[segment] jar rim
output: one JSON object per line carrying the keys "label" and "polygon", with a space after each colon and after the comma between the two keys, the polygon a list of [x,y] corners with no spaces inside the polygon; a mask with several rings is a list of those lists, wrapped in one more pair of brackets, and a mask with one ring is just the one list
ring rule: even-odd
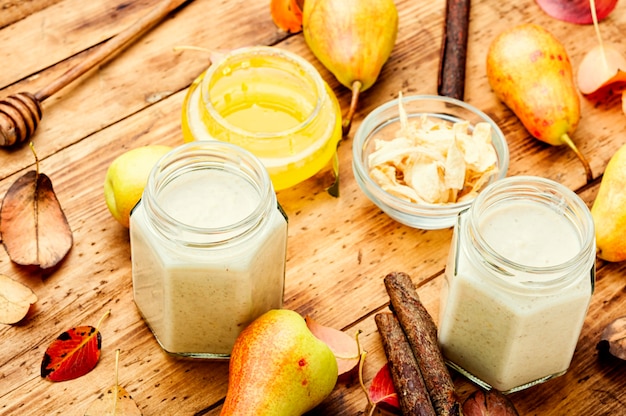
{"label": "jar rim", "polygon": [[[508,271],[523,272],[530,275],[551,275],[554,277],[539,281],[517,282],[532,285],[566,284],[568,275],[566,271],[579,267],[588,262],[595,261],[595,231],[592,217],[586,204],[576,193],[558,182],[545,178],[533,176],[511,176],[490,184],[481,192],[467,211],[469,215],[467,231],[469,237],[480,252],[480,254],[493,269],[497,270],[497,275],[501,276],[514,275]],[[479,218],[483,208],[491,203],[499,203],[519,196],[523,194],[524,200],[548,205],[559,210],[575,229],[580,238],[580,248],[578,253],[564,262],[547,266],[538,266],[519,263],[503,256],[486,241],[479,228]],[[510,281],[504,278],[500,280]]]}
{"label": "jar rim", "polygon": [[[252,46],[235,49],[226,54],[218,61],[211,64],[202,79],[200,87],[200,93],[205,109],[216,122],[224,128],[241,136],[263,139],[275,139],[293,135],[312,123],[321,111],[323,104],[322,98],[325,93],[324,81],[313,65],[305,59],[293,52],[272,46]],[[254,57],[264,56],[290,63],[302,71],[302,73],[312,81],[315,91],[316,100],[315,105],[311,112],[298,124],[280,132],[252,132],[235,125],[226,120],[214,106],[209,96],[209,83],[213,80],[214,76],[221,68],[232,60],[247,56]]]}
{"label": "jar rim", "polygon": [[[200,246],[218,244],[246,235],[255,228],[264,216],[276,203],[272,182],[266,169],[260,160],[250,152],[236,145],[218,141],[200,141],[187,143],[174,148],[160,158],[150,172],[142,198],[148,211],[158,220],[150,222],[162,235],[176,239],[180,242]],[[223,170],[239,176],[248,181],[259,193],[259,203],[246,216],[231,224],[214,227],[198,226],[183,222],[175,218],[160,205],[157,199],[159,193],[159,189],[178,177],[200,167]],[[197,243],[193,244],[189,241],[183,241],[179,235],[214,236],[208,239],[209,243]],[[227,234],[227,238],[219,237]]]}

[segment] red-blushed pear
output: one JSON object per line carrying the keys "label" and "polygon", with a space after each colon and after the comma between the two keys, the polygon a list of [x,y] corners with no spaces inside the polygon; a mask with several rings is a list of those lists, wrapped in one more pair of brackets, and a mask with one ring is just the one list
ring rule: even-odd
{"label": "red-blushed pear", "polygon": [[338,370],[335,356],[327,344],[315,337],[308,328],[304,318],[296,312],[288,309],[274,309],[265,313],[248,325],[240,334],[236,340],[230,357],[228,389],[220,416],[300,416],[320,404],[334,389],[338,376]]}
{"label": "red-blushed pear", "polygon": [[626,191],[626,147],[626,143],[612,156],[607,165],[596,197],[591,208],[591,213],[594,221],[596,237],[597,253],[598,257],[607,261],[616,262],[626,260]]}
{"label": "red-blushed pear", "polygon": [[577,129],[580,118],[580,101],[574,80],[572,68],[566,49],[555,36],[537,24],[520,24],[502,32],[492,41],[487,54],[487,74],[488,80],[496,96],[508,107],[512,110],[533,137],[554,146],[566,144],[573,150],[583,165],[586,173],[587,182],[593,181],[593,176],[589,164],[569,136]]}

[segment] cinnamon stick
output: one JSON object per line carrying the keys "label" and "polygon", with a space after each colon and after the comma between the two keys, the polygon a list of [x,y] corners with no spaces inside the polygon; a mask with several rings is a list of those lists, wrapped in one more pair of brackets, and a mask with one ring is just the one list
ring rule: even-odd
{"label": "cinnamon stick", "polygon": [[397,316],[400,324],[407,338],[424,379],[430,398],[438,416],[461,415],[461,405],[449,372],[444,361],[438,342],[436,326],[432,318],[419,299],[417,292],[409,275],[401,272],[393,272],[384,277],[384,283],[390,298],[392,309]]}
{"label": "cinnamon stick", "polygon": [[375,321],[382,339],[383,346],[388,362],[393,384],[397,393],[401,411],[403,416],[437,416],[430,400],[422,375],[407,339],[395,315],[388,312],[375,314]]}
{"label": "cinnamon stick", "polygon": [[466,63],[469,23],[470,0],[447,0],[443,32],[439,70],[438,89],[438,94],[440,95],[463,100],[464,98]]}

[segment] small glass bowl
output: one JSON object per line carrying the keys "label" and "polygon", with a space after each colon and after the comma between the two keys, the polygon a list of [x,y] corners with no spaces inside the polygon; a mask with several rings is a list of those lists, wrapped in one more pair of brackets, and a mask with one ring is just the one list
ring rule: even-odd
{"label": "small glass bowl", "polygon": [[[362,190],[371,201],[393,219],[410,227],[429,230],[448,228],[454,226],[458,213],[470,207],[473,199],[458,203],[440,204],[423,204],[408,202],[383,190],[369,175],[368,157],[374,147],[374,139],[393,140],[400,129],[399,108],[399,99],[395,99],[376,108],[365,118],[355,133],[353,144],[353,171],[358,184]],[[436,118],[450,122],[467,121],[473,126],[480,122],[488,122],[493,130],[491,139],[497,155],[498,171],[490,179],[488,183],[506,177],[509,163],[509,152],[507,142],[501,130],[490,117],[476,108],[462,101],[448,97],[432,95],[417,95],[402,97],[402,104],[409,120],[418,118],[425,114],[429,117]]]}

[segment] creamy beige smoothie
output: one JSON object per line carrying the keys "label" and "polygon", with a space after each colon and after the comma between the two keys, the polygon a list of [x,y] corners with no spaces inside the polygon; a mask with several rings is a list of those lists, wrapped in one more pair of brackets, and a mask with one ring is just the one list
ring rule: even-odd
{"label": "creamy beige smoothie", "polygon": [[[443,288],[439,328],[439,339],[446,359],[479,380],[500,391],[507,391],[543,378],[562,374],[569,366],[585,317],[591,294],[591,269],[576,272],[584,275],[571,286],[561,290],[537,294],[524,286],[524,282],[540,282],[555,277],[548,274],[540,275],[517,272],[510,276],[499,276],[513,285],[508,291],[484,276],[486,271],[470,261],[463,245],[459,246],[457,233],[446,270],[446,283]],[[523,200],[515,200],[497,205],[480,218],[479,229],[486,241],[497,253],[519,264],[534,267],[547,267],[561,264],[579,254],[581,247],[580,237],[570,222],[559,212],[547,205]]]}
{"label": "creamy beige smoothie", "polygon": [[[255,318],[269,309],[282,307],[286,237],[286,219],[274,208],[266,226],[258,228],[229,244],[212,246],[208,249],[194,246],[197,242],[232,237],[233,233],[225,232],[213,236],[209,233],[190,232],[178,227],[175,238],[187,241],[186,245],[176,244],[154,230],[146,218],[144,205],[140,203],[133,214],[131,226],[134,297],[140,312],[164,349],[170,353],[186,355],[228,355],[239,332]],[[156,199],[164,211],[183,224],[204,228],[227,227],[249,216],[259,204],[259,195],[252,185],[241,177],[226,170],[200,169],[176,177],[159,192]]]}

